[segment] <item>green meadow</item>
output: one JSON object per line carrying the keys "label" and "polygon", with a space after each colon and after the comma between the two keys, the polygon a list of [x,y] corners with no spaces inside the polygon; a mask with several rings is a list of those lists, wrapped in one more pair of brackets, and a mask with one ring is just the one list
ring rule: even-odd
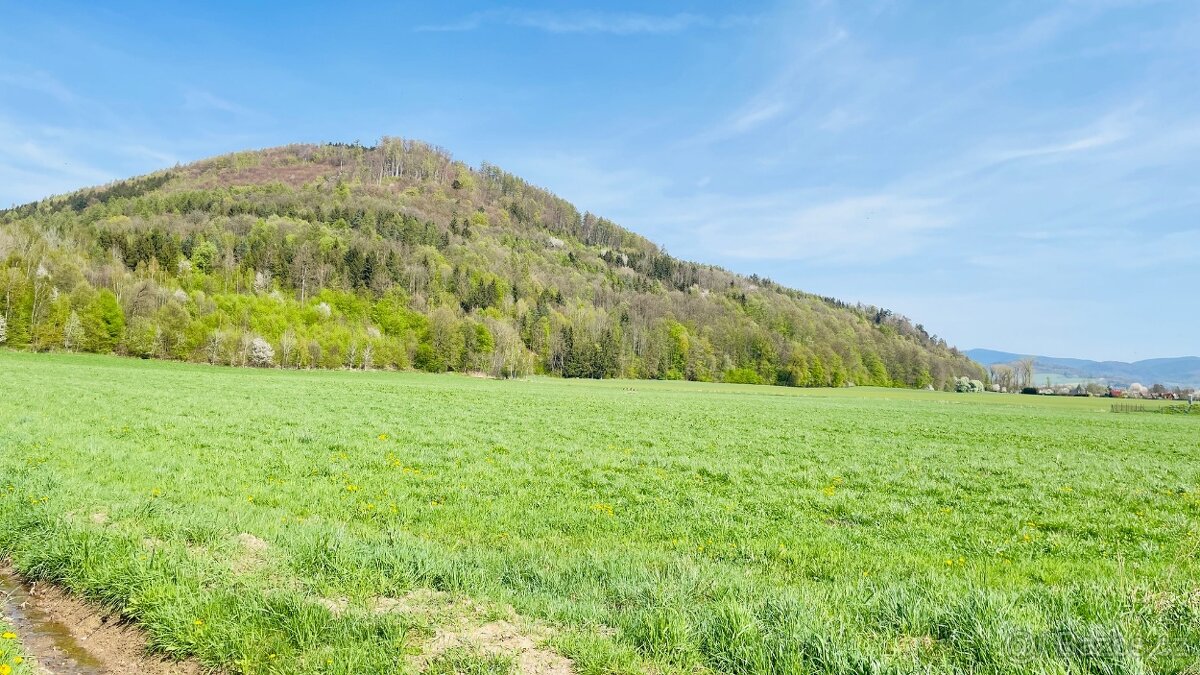
{"label": "green meadow", "polygon": [[155,651],[237,673],[809,673],[1200,673],[1200,417],[1112,413],[1107,401],[861,388],[822,390],[654,381],[498,380],[415,373],[253,370],[104,357],[0,352],[0,555],[29,578],[49,580],[123,613],[145,627]]}

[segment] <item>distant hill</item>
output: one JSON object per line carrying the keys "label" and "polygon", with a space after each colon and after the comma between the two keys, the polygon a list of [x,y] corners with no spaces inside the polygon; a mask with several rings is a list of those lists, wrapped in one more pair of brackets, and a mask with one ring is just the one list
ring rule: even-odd
{"label": "distant hill", "polygon": [[982,377],[981,367],[913,321],[878,307],[844,303],[669,255],[654,243],[490,164],[471,167],[420,141],[384,138],[377,144],[298,145],[232,154],[0,211],[0,341],[12,348],[80,350],[223,364],[317,368],[410,368],[517,376],[535,372],[562,376],[684,379],[805,386],[875,385],[946,388],[956,376]]}
{"label": "distant hill", "polygon": [[1136,382],[1146,385],[1158,383],[1171,387],[1200,387],[1200,357],[1156,358],[1129,363],[1116,361],[1095,361],[1082,359],[1026,355],[987,349],[973,349],[966,352],[969,357],[985,366],[1009,363],[1032,356],[1035,362],[1035,372],[1040,376],[1053,375],[1058,380],[1084,380],[1103,381],[1108,384],[1119,386]]}

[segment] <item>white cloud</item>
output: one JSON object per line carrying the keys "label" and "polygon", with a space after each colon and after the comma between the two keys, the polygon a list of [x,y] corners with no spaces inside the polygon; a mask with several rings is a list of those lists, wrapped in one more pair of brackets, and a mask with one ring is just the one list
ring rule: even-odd
{"label": "white cloud", "polygon": [[744,259],[814,261],[842,264],[878,264],[920,252],[931,232],[950,226],[954,220],[940,201],[888,193],[856,195],[815,202],[804,194],[783,193],[757,200],[738,200],[719,195],[706,196],[701,201],[707,205],[707,216],[696,215],[694,222],[706,247],[730,257]]}
{"label": "white cloud", "polygon": [[786,107],[781,101],[761,103],[755,103],[735,117],[729,126],[731,131],[738,134],[747,132],[777,117],[785,111]]}
{"label": "white cloud", "polygon": [[258,117],[262,115],[256,111],[207,91],[194,88],[189,88],[184,90],[184,109],[195,111],[216,111],[244,117]]}
{"label": "white cloud", "polygon": [[1112,129],[1105,129],[1084,136],[1061,142],[1055,142],[1037,146],[1010,149],[998,152],[991,159],[996,162],[1005,162],[1013,160],[1073,154],[1107,146],[1123,140],[1127,137],[1123,131]]}
{"label": "white cloud", "polygon": [[0,204],[5,206],[33,201],[55,194],[61,194],[175,164],[178,160],[174,154],[152,147],[142,133],[135,140],[126,130],[102,125],[94,119],[78,126],[52,126],[8,118],[0,114]]}
{"label": "white cloud", "polygon": [[50,97],[63,104],[73,104],[79,99],[72,90],[50,74],[39,70],[34,70],[23,72],[17,72],[19,67],[10,65],[3,66],[9,72],[0,72],[0,84],[40,93]]}

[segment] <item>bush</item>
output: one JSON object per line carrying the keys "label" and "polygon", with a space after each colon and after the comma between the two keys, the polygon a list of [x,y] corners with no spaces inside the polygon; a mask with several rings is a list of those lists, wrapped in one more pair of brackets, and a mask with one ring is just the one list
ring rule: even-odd
{"label": "bush", "polygon": [[982,392],[986,389],[980,380],[971,379],[966,376],[955,378],[955,391],[962,393],[977,393]]}
{"label": "bush", "polygon": [[255,337],[251,342],[248,355],[250,365],[257,367],[272,367],[274,364],[274,349],[266,340],[260,337]]}
{"label": "bush", "polygon": [[761,379],[755,370],[748,368],[739,368],[726,371],[723,377],[723,381],[727,383],[750,384],[761,384]]}

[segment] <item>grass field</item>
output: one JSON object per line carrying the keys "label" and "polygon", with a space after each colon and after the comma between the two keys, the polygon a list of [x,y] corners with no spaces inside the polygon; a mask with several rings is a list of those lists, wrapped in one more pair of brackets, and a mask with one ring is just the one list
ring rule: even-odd
{"label": "grass field", "polygon": [[581,673],[1026,673],[1200,673],[1200,420],[1192,416],[1111,413],[1105,400],[865,389],[822,390],[631,381],[503,381],[403,373],[256,371],[98,357],[0,353],[0,553],[25,574],[54,581],[124,612],[145,626],[156,648],[238,673],[503,672],[518,668]]}

